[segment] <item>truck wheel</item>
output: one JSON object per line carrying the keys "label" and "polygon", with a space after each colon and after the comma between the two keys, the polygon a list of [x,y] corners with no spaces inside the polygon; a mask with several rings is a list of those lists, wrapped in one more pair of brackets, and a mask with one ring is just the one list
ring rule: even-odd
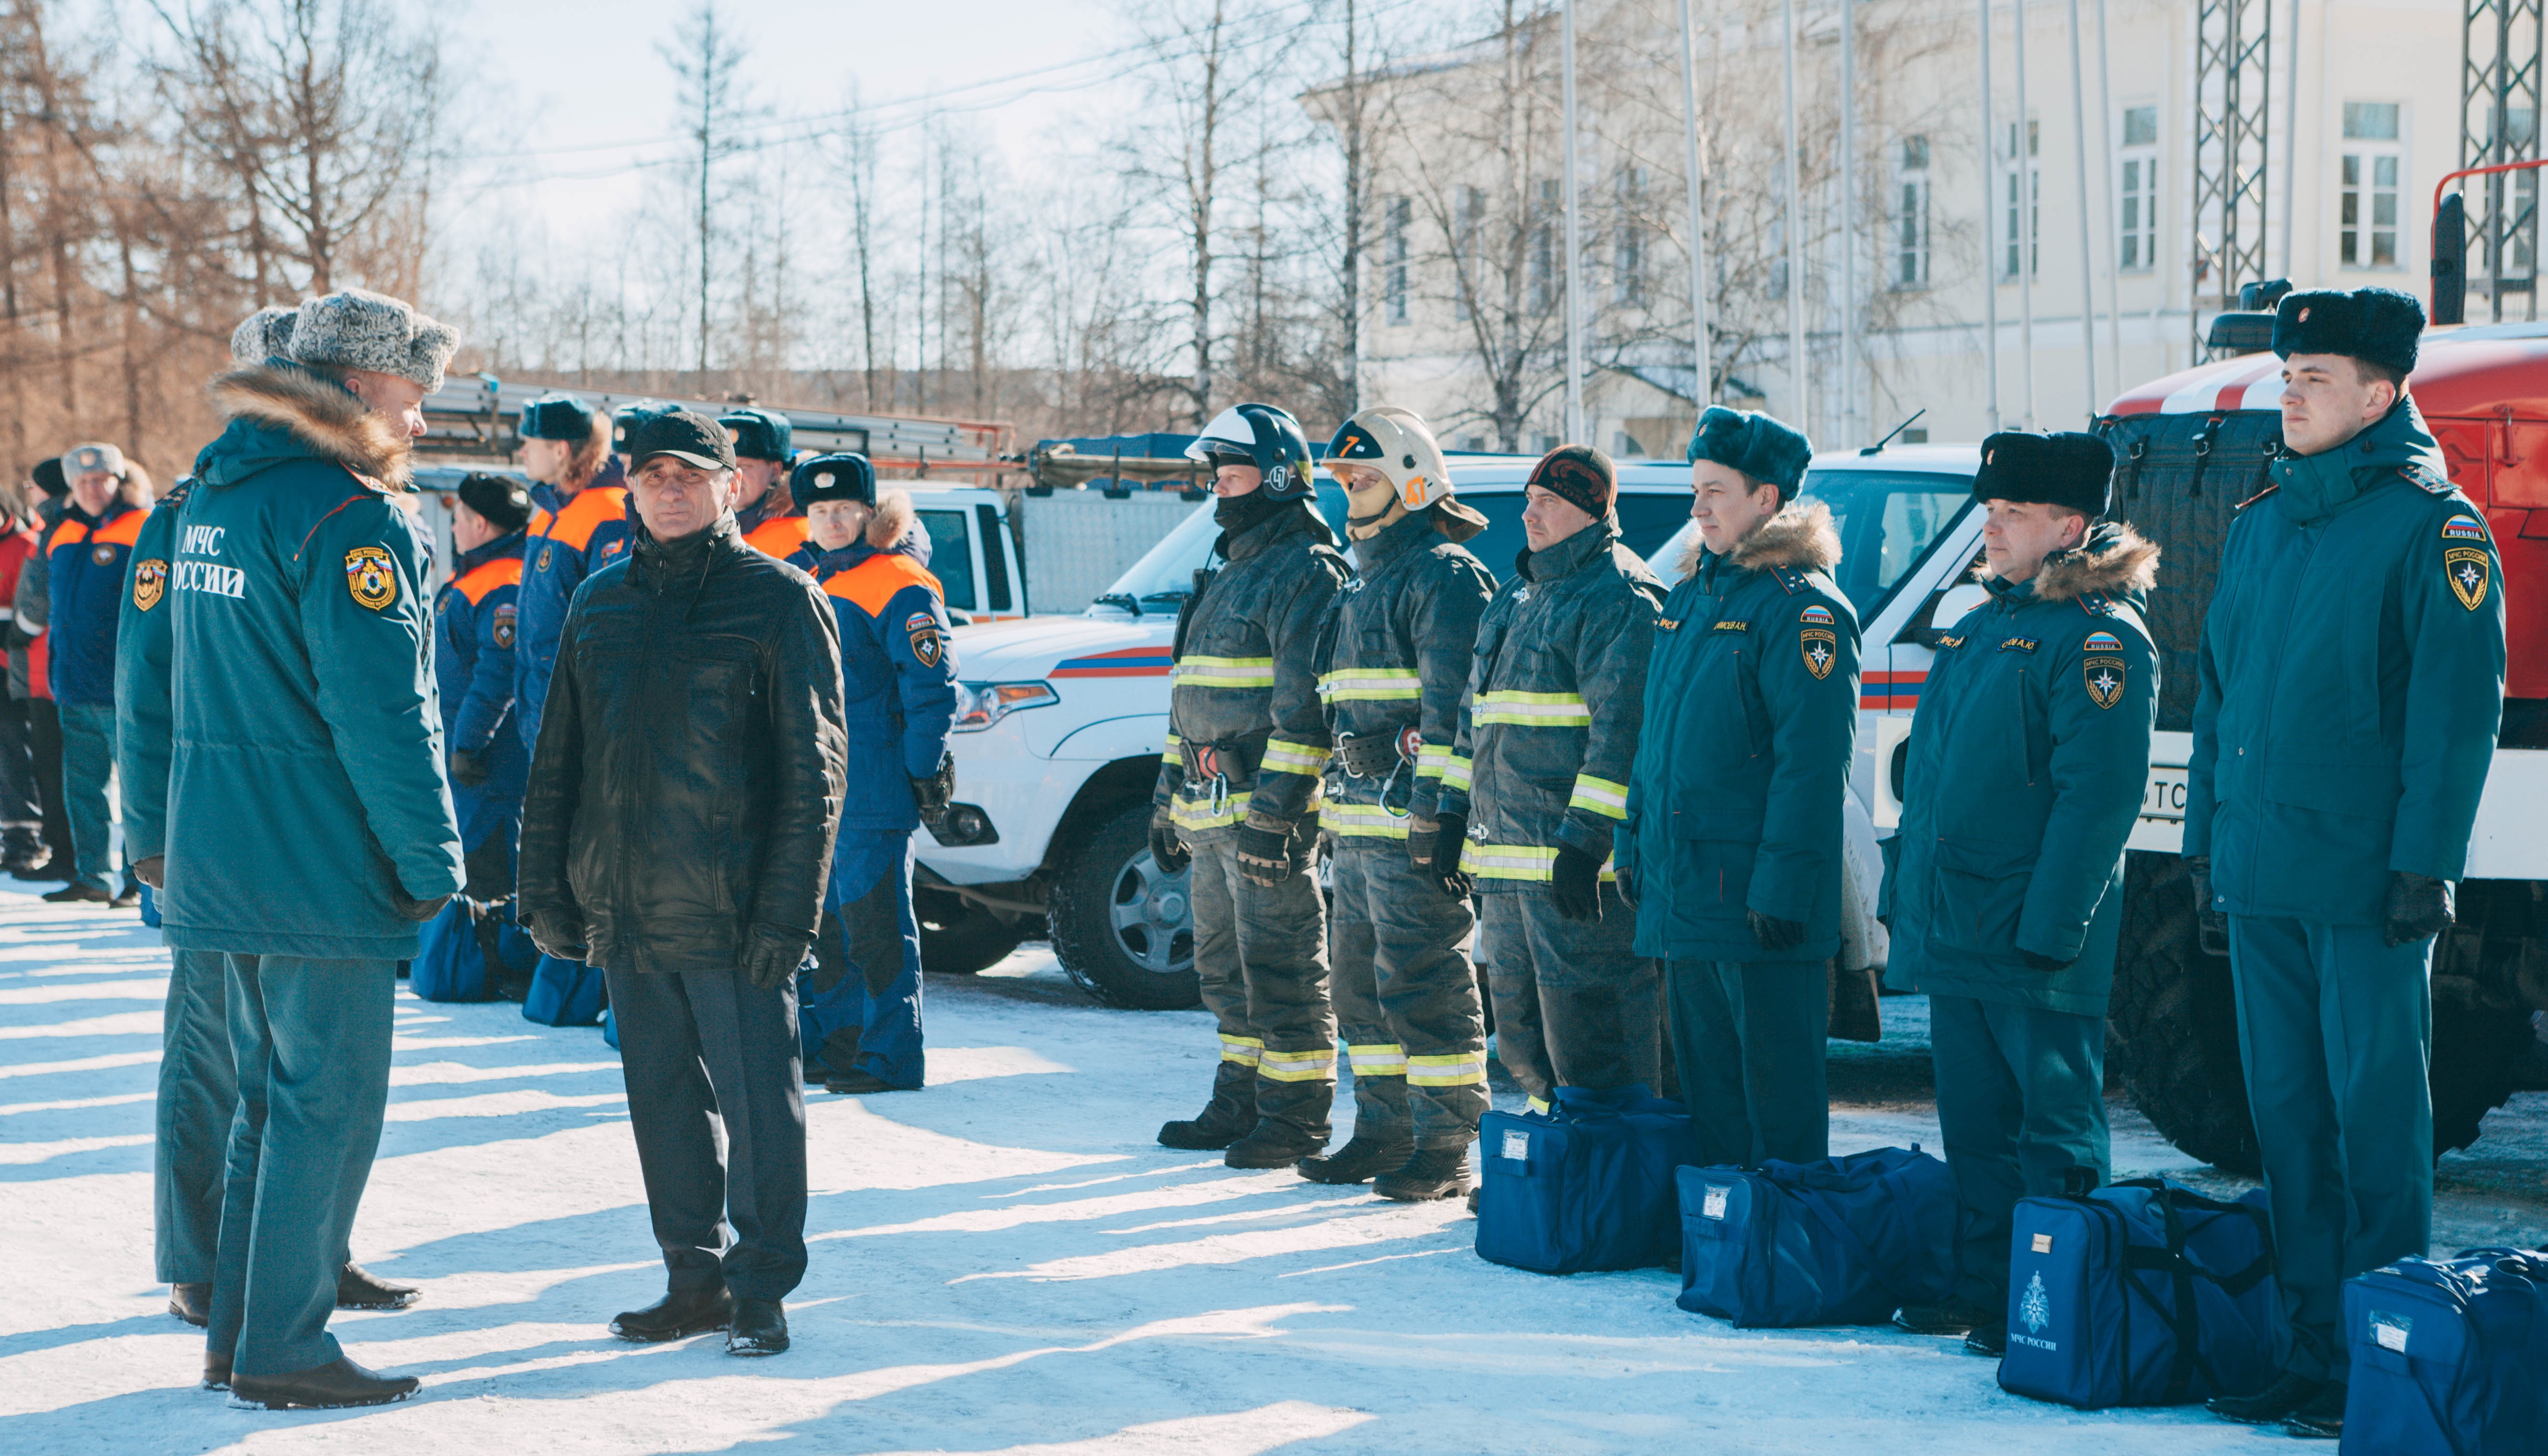
{"label": "truck wheel", "polygon": [[[2137,852],[2128,856],[2122,945],[2110,1010],[2111,1029],[2123,1054],[2125,1083],[2138,1109],[2180,1150],[2233,1173],[2254,1176],[2260,1165],[2237,1045],[2234,1001],[2228,959],[2203,954],[2196,939],[2191,888],[2180,859]],[[2482,1118],[2515,1091],[2534,1038],[2526,1011],[2494,1009],[2448,993],[2435,995],[2430,1077],[2435,1154],[2468,1146],[2478,1138]],[[2451,978],[2436,974],[2436,992],[2447,992]]]}
{"label": "truck wheel", "polygon": [[1199,979],[1195,969],[1189,869],[1168,874],[1159,867],[1148,848],[1149,803],[1135,801],[1094,822],[1093,830],[1079,835],[1079,847],[1056,866],[1050,898],[1051,937],[1056,958],[1071,978],[1102,1004],[1125,1009],[1162,1010],[1191,1008],[1201,1003]]}
{"label": "truck wheel", "polygon": [[944,974],[976,974],[1003,959],[1024,940],[1024,931],[994,913],[946,890],[921,887],[914,890],[914,910],[919,927],[923,967],[926,972]]}

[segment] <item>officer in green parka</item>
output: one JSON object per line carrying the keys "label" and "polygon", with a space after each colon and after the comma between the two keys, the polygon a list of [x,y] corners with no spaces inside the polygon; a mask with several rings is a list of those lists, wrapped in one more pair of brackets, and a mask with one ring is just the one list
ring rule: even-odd
{"label": "officer in green parka", "polygon": [[1812,448],[1806,436],[1771,416],[1716,407],[1703,412],[1689,445],[1697,543],[1661,614],[1644,690],[1644,722],[1627,793],[1627,820],[1614,845],[1620,890],[1636,904],[1636,953],[1667,964],[1669,1029],[1699,1163],[1755,1165],[1765,1158],[1811,1163],[1829,1154],[1825,1058],[1829,1000],[1826,961],[1839,951],[1843,814],[1859,700],[1859,626],[1852,604],[1829,575],[1842,551],[1828,508],[1796,500]]}
{"label": "officer in green parka", "polygon": [[2160,550],[2124,523],[2105,520],[2114,457],[2094,434],[2002,432],[1986,439],[1973,491],[1986,513],[1981,579],[1989,597],[1941,636],[1909,737],[1900,834],[1886,846],[1890,871],[1878,904],[1891,932],[1887,985],[1928,992],[1941,1133],[1959,1198],[1957,1288],[1945,1303],[1898,1310],[1895,1323],[1919,1333],[1964,1334],[1969,1349],[1994,1356],[2004,1350],[2012,1216],[2020,1198],[2063,1193],[2078,1168],[2102,1184],[2111,1172],[2102,1079],[2105,1021],[2122,917],[2123,853],[2144,795],[2158,684],[2154,649],[2142,617]]}
{"label": "officer in green parka", "polygon": [[2506,655],[2499,558],[2483,514],[2457,490],[2406,385],[2424,318],[2415,299],[2388,289],[2291,294],[2279,306],[2272,346],[2284,358],[2283,450],[2267,467],[2272,485],[2234,518],[2201,643],[2183,850],[2206,918],[2225,916],[2248,1096],[2259,1140],[2288,1331],[2278,1345],[2284,1374],[2263,1393],[2210,1403],[2221,1416],[2323,1437],[2339,1433],[2346,1392],[2340,1291],[2344,1279],[2428,1247],[2432,1183],[2429,966],[2436,934],[2446,928],[2498,732]]}

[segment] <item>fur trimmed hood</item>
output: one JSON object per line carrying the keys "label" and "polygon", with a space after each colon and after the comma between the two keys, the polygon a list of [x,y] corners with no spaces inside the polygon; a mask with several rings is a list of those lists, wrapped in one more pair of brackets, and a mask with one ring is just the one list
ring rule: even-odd
{"label": "fur trimmed hood", "polygon": [[[1749,571],[1785,567],[1806,571],[1828,571],[1841,560],[1842,544],[1827,506],[1820,502],[1790,503],[1756,529],[1728,555],[1732,565]],[[1694,538],[1679,566],[1684,578],[1695,575],[1704,547]]]}
{"label": "fur trimmed hood", "polygon": [[[2033,581],[2034,596],[2043,601],[2069,601],[2094,593],[2122,597],[2144,595],[2153,588],[2162,547],[2142,537],[2128,522],[2102,521],[2093,526],[2082,544],[2048,558]],[[1986,562],[1974,571],[1975,580],[1990,581],[1994,575]]]}
{"label": "fur trimmed hood", "polygon": [[867,545],[878,550],[888,550],[900,543],[918,527],[917,516],[907,492],[896,490],[879,492],[864,537]]}
{"label": "fur trimmed hood", "polygon": [[361,400],[334,382],[301,369],[259,365],[218,374],[208,387],[208,395],[228,419],[244,418],[291,433],[310,453],[402,493],[411,485],[410,443],[393,420],[370,410]]}

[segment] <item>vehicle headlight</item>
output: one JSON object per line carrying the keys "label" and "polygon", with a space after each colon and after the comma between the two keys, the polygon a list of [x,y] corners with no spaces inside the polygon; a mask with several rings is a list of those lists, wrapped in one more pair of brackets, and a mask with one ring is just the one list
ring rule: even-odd
{"label": "vehicle headlight", "polygon": [[1058,694],[1045,682],[960,682],[956,684],[957,699],[956,716],[949,730],[953,733],[985,731],[1012,712],[1052,704],[1058,701]]}

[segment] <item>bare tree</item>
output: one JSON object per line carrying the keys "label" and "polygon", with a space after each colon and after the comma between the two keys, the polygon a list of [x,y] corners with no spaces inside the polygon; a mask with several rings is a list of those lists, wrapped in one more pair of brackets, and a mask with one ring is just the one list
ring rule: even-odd
{"label": "bare tree", "polygon": [[709,367],[712,315],[710,297],[716,254],[716,214],[713,178],[717,164],[749,148],[740,130],[758,115],[739,72],[750,51],[747,44],[723,22],[713,0],[702,0],[685,19],[675,43],[658,46],[659,53],[678,77],[686,137],[695,148],[696,186],[694,215],[697,270],[697,368],[703,376]]}

